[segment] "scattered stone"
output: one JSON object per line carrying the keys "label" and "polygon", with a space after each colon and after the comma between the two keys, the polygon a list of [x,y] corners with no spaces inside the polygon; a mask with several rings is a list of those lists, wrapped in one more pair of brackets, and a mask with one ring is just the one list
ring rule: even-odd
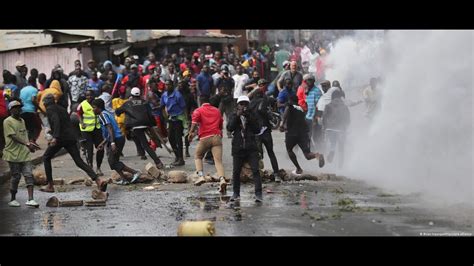
{"label": "scattered stone", "polygon": [[153,163],[148,163],[145,167],[146,172],[152,177],[156,179],[158,179],[162,176],[163,172],[158,169]]}
{"label": "scattered stone", "polygon": [[83,201],[81,200],[60,200],[56,197],[54,196],[50,198],[49,198],[46,204],[47,207],[72,207],[81,206],[83,205]]}
{"label": "scattered stone", "polygon": [[[91,201],[86,201],[84,202],[85,206],[93,207],[100,206],[106,206],[106,201],[104,200],[89,200]],[[97,220],[98,223],[101,220]]]}
{"label": "scattered stone", "polygon": [[429,223],[430,226],[433,226],[434,224],[431,220]]}
{"label": "scattered stone", "polygon": [[65,180],[62,178],[58,179],[53,179],[53,185],[57,186],[61,185],[64,185],[65,184]]}
{"label": "scattered stone", "polygon": [[75,178],[71,180],[66,184],[70,185],[73,185],[83,183],[85,180],[85,178]]}
{"label": "scattered stone", "polygon": [[92,191],[92,198],[96,200],[104,200],[106,201],[108,197],[108,192],[104,192],[96,189]]}
{"label": "scattered stone", "polygon": [[187,181],[187,173],[184,171],[169,171],[168,173],[168,177],[167,181],[174,183],[186,183]]}
{"label": "scattered stone", "polygon": [[33,173],[34,185],[41,186],[46,185],[47,183],[47,179],[45,174],[44,171],[38,169],[34,169],[32,175]]}

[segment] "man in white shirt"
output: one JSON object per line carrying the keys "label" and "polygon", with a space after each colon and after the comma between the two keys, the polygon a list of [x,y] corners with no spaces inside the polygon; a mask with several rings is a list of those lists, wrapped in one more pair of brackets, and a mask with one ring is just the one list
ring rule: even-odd
{"label": "man in white shirt", "polygon": [[234,80],[235,85],[234,88],[233,96],[235,103],[240,96],[245,95],[246,95],[246,93],[243,89],[245,85],[249,79],[249,76],[243,72],[243,68],[241,65],[237,65],[236,68],[237,74],[236,74],[232,77]]}

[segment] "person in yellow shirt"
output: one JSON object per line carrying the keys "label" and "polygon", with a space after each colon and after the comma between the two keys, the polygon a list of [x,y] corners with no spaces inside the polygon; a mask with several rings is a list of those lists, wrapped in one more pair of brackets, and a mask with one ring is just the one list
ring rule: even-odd
{"label": "person in yellow shirt", "polygon": [[[125,94],[125,90],[121,88],[119,91],[119,97],[112,100],[112,108],[115,110],[121,107],[128,99],[125,98],[126,92]],[[125,119],[125,114],[123,113],[119,116],[115,115],[115,118],[120,129],[123,135],[126,136]]]}

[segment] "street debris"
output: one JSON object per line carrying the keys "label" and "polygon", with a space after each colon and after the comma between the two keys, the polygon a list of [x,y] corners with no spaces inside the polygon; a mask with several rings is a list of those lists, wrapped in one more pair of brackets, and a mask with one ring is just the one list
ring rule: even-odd
{"label": "street debris", "polygon": [[92,192],[92,198],[98,200],[107,200],[109,194],[107,193],[109,192],[105,192],[95,189]]}
{"label": "street debris", "polygon": [[215,233],[215,227],[213,222],[211,221],[188,221],[184,222],[179,225],[177,235],[180,236],[213,236]]}
{"label": "street debris", "polygon": [[73,185],[83,183],[85,180],[85,178],[75,178],[67,182],[68,185]]}
{"label": "street debris", "polygon": [[158,169],[154,164],[150,163],[148,163],[145,167],[145,171],[152,177],[155,179],[158,179],[164,175],[164,172]]}
{"label": "street debris", "polygon": [[91,207],[106,206],[106,200],[89,200],[84,202],[85,206]]}
{"label": "street debris", "polygon": [[81,206],[83,205],[83,201],[81,200],[60,200],[56,197],[54,196],[49,198],[46,204],[47,207],[72,207]]}
{"label": "street debris", "polygon": [[44,171],[38,169],[34,169],[32,173],[33,174],[34,184],[34,185],[41,186],[46,185],[47,183],[47,179],[45,174]]}
{"label": "street debris", "polygon": [[169,171],[167,175],[168,178],[167,179],[168,182],[177,183],[186,183],[187,181],[187,173],[184,171],[172,170],[174,171]]}

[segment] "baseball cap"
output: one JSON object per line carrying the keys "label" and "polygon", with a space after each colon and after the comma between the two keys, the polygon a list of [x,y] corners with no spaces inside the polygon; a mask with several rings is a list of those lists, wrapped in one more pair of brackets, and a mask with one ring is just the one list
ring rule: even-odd
{"label": "baseball cap", "polygon": [[137,68],[139,67],[135,64],[132,64],[130,67],[130,69]]}
{"label": "baseball cap", "polygon": [[24,105],[20,102],[15,100],[13,101],[11,101],[8,105],[8,110],[10,110],[14,107],[18,106],[22,107]]}
{"label": "baseball cap", "polygon": [[140,89],[136,87],[134,87],[133,89],[132,87],[131,94],[133,96],[140,96]]}
{"label": "baseball cap", "polygon": [[18,60],[15,64],[16,67],[25,66],[25,62],[24,64],[21,60]]}
{"label": "baseball cap", "polygon": [[246,102],[250,102],[249,98],[247,97],[249,96],[241,95],[243,96],[239,96],[237,102],[238,103],[246,101]]}
{"label": "baseball cap", "polygon": [[138,60],[139,58],[139,56],[138,55],[134,55],[131,57],[135,60]]}
{"label": "baseball cap", "polygon": [[264,84],[268,84],[268,81],[265,79],[260,79],[257,84],[259,85]]}

